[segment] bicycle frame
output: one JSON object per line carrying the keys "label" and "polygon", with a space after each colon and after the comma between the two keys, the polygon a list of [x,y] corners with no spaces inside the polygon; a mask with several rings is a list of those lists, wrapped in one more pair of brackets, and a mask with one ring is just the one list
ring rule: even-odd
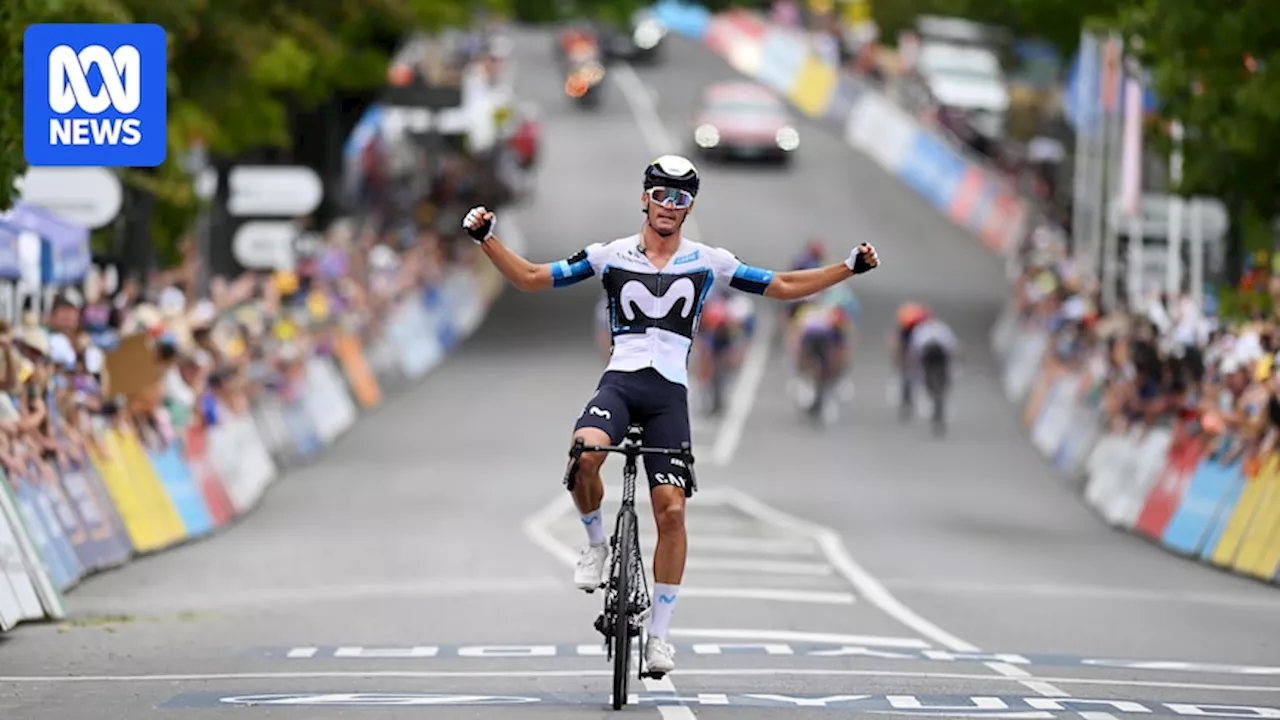
{"label": "bicycle frame", "polygon": [[[683,460],[690,476],[683,490],[687,498],[696,491],[696,477],[690,443],[686,441],[677,449],[642,446],[642,428],[630,425],[622,444],[604,446],[586,445],[581,438],[576,439],[569,453],[571,460],[564,479],[565,488],[570,491],[574,490],[581,454],[588,452],[610,452],[624,455],[623,492],[612,539],[613,552],[607,581],[602,587],[606,588],[604,610],[596,620],[595,627],[606,639],[607,660],[615,660],[615,651],[621,655],[629,655],[630,637],[639,637],[644,648],[643,619],[651,605],[640,547],[635,514],[635,485],[638,474],[637,459],[642,455],[659,455]],[[630,673],[624,669],[630,657],[624,657],[620,664],[615,662],[615,693],[614,708],[619,709],[624,704],[625,682],[620,686],[618,681]],[[618,584],[626,588],[625,618],[618,618]],[[626,634],[616,632],[619,621],[627,624]],[[626,568],[627,578],[620,578],[619,564]],[[646,675],[642,662],[637,676],[643,679]],[[621,537],[623,527],[630,528],[629,537]],[[616,649],[610,638],[622,646]],[[620,561],[625,555],[627,562]]]}

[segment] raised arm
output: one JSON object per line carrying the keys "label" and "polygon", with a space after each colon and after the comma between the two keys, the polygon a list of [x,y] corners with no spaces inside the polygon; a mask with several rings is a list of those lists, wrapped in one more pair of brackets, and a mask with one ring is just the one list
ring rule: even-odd
{"label": "raised arm", "polygon": [[[819,292],[855,275],[864,273],[878,266],[879,260],[874,248],[868,244],[863,244],[852,251],[846,261],[820,268],[777,272],[765,270],[744,264],[733,258],[733,267],[730,271],[730,286],[736,289],[782,300],[796,300]],[[725,251],[726,255],[733,256]]]}
{"label": "raised arm", "polygon": [[570,285],[594,275],[594,268],[587,258],[587,249],[570,258],[554,263],[533,263],[509,248],[495,235],[496,215],[481,206],[470,210],[463,222],[463,227],[480,246],[485,254],[499,271],[518,289],[525,292],[531,292]]}
{"label": "raised arm", "polygon": [[482,250],[492,263],[513,286],[522,291],[529,292],[544,290],[552,287],[552,265],[545,263],[533,263],[507,247],[496,235],[490,234],[488,238],[481,243]]}

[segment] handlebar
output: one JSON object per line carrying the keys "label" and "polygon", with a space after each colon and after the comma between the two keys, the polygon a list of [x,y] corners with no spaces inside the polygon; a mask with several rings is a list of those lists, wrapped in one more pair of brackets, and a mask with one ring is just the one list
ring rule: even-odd
{"label": "handlebar", "polygon": [[[594,452],[618,453],[626,456],[631,461],[642,455],[652,455],[676,458],[684,462],[689,474],[689,483],[685,490],[686,497],[691,496],[697,484],[694,468],[694,458],[689,441],[682,441],[679,449],[645,446],[639,444],[615,445],[586,445],[581,438],[576,438],[569,452],[570,462],[563,481],[567,490],[573,491],[580,457],[583,453]],[[627,439],[636,440],[639,434],[628,432]]]}

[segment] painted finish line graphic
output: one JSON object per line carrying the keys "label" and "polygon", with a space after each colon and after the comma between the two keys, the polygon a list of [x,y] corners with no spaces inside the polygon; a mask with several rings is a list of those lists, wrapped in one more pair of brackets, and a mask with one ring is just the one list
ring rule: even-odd
{"label": "painted finish line graphic", "polygon": [[[1280,708],[1260,706],[1064,697],[842,694],[713,693],[704,692],[695,694],[657,693],[631,694],[632,703],[654,706],[673,705],[693,707],[736,707],[839,710],[857,712],[930,715],[946,714],[973,717],[1051,719],[1063,713],[1096,711],[1123,714],[1233,718],[1280,718]],[[303,693],[237,694],[198,692],[179,695],[163,705],[167,708],[201,708],[234,706],[267,707],[296,707],[483,706],[506,705],[578,706],[607,706],[610,696],[606,693],[535,693],[511,695],[416,693]]]}
{"label": "painted finish line graphic", "polygon": [[[966,653],[935,649],[910,650],[875,648],[852,645],[767,643],[673,643],[677,653],[687,656],[764,656],[819,659],[830,658],[865,658],[873,660],[929,661],[942,663],[999,662],[1017,665],[1062,667],[1089,667],[1134,670],[1189,672],[1213,674],[1280,677],[1280,666],[1207,663],[1176,660],[1152,660],[1074,657],[1068,656],[1008,653]],[[246,652],[247,656],[295,661],[316,660],[404,660],[427,661],[450,659],[496,659],[535,660],[606,657],[601,644],[547,645],[449,645],[391,646],[306,646],[275,648],[257,648]]]}

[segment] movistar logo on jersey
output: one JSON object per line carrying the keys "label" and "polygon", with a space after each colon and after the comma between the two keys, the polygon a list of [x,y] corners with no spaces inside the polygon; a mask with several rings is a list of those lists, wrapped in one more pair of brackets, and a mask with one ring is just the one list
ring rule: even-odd
{"label": "movistar logo on jersey", "polygon": [[707,269],[678,275],[634,272],[614,267],[604,277],[605,289],[621,327],[615,327],[614,334],[642,334],[650,328],[662,329],[692,339],[701,296],[711,279],[711,274]]}
{"label": "movistar logo on jersey", "polygon": [[[636,280],[630,280],[624,284],[619,294],[620,305],[624,316],[629,320],[635,320],[637,311],[653,319],[665,318],[675,309],[678,303],[683,303],[679,310],[680,316],[688,318],[692,313],[696,291],[693,281],[686,277],[680,277],[660,296],[656,296],[642,283]],[[654,312],[647,312],[650,307]]]}

